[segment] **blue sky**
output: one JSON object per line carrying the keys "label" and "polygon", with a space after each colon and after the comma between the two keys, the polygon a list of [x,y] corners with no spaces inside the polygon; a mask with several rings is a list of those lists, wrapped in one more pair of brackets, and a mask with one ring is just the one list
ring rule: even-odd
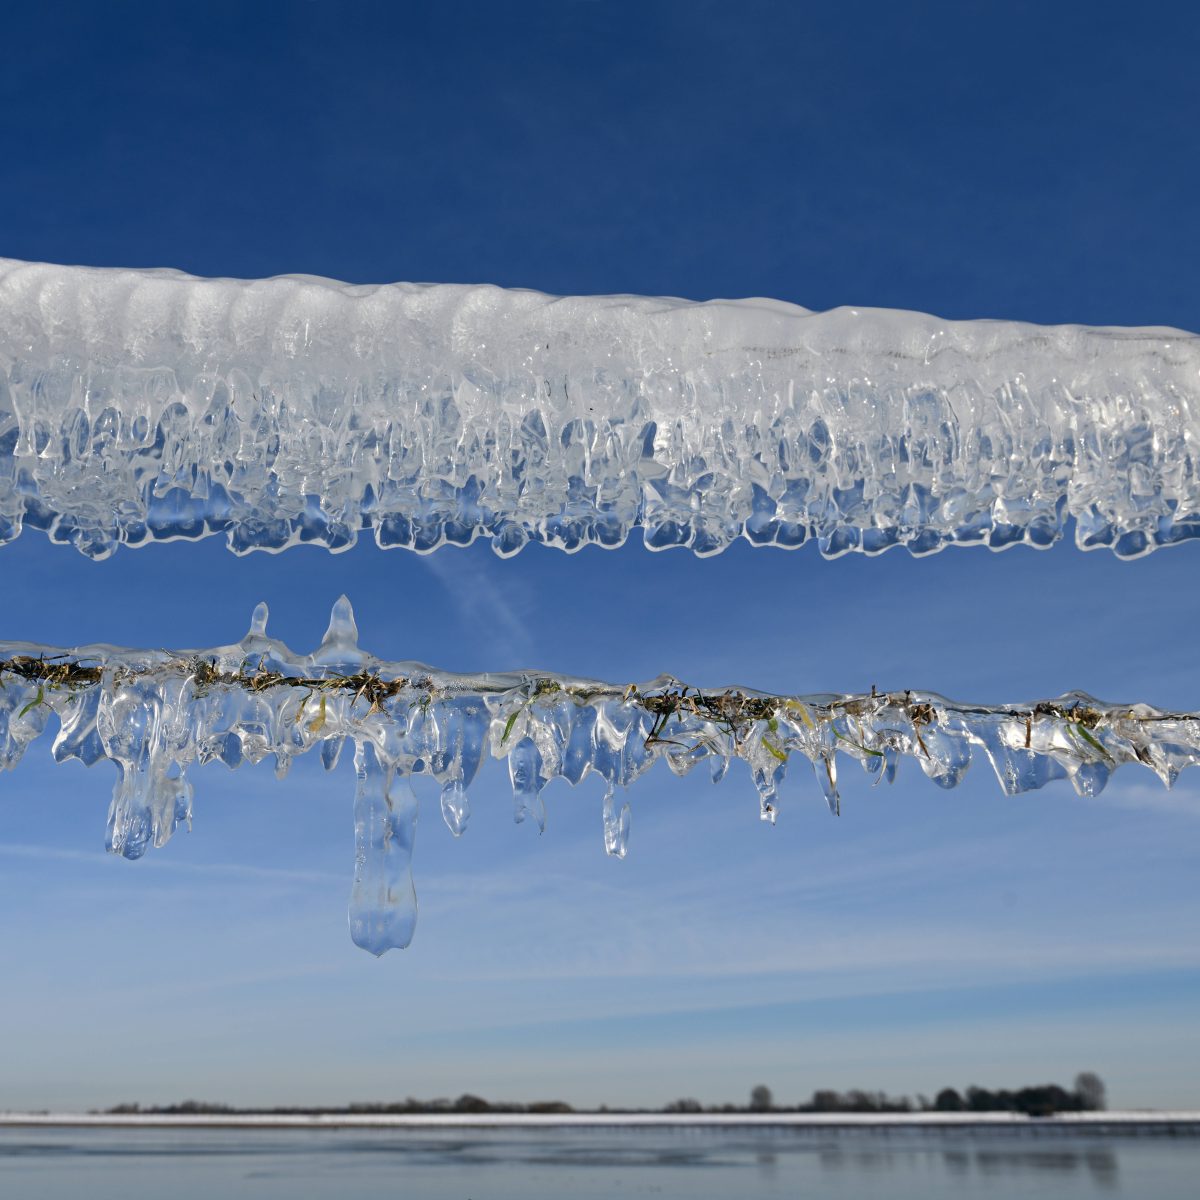
{"label": "blue sky", "polygon": [[[195,831],[133,865],[102,854],[110,770],[53,766],[45,740],[0,785],[0,1017],[0,1107],[86,1105],[199,1097],[238,1103],[308,1103],[460,1094],[657,1105],[678,1095],[740,1100],[760,1081],[791,1102],[822,1086],[931,1093],[944,1084],[1016,1084],[1097,1069],[1119,1105],[1198,1105],[1200,785],[1185,776],[1173,794],[1125,768],[1099,799],[1082,801],[1064,784],[1005,799],[982,763],[951,793],[908,771],[889,789],[850,777],[841,820],[830,819],[815,788],[792,783],[776,829],[760,826],[751,782],[735,772],[719,787],[654,772],[634,789],[630,858],[603,855],[599,787],[552,785],[546,835],[513,824],[505,777],[490,767],[474,789],[472,827],[457,843],[425,804],[415,854],[421,917],[413,947],[376,962],[351,946],[344,917],[352,864],[351,773],[300,762],[283,784],[266,769],[198,771]],[[5,17],[11,53],[0,79],[0,254],[49,261],[178,267],[205,274],[320,273],[353,280],[485,281],[555,291],[774,296],[818,308],[845,303],[910,307],[951,315],[1200,327],[1194,206],[1200,171],[1188,137],[1200,115],[1191,51],[1200,23],[1189,8],[1067,5],[771,6],[760,4],[135,5],[116,2]],[[1106,698],[1196,708],[1194,615],[1200,551],[1190,544],[1129,564],[1071,549],[839,560],[738,546],[711,561],[630,547],[567,556],[535,548],[502,562],[485,545],[422,558],[365,544],[337,558],[309,549],[237,560],[218,544],[151,546],[95,565],[32,534],[1,550],[3,638],[187,646],[230,642],[266,598],[274,632],[301,649],[317,643],[338,593],[353,597],[365,646],[463,671],[531,665],[627,681],[669,671],[695,682],[805,691],[915,686],[973,700],[1023,699],[1080,687]]]}

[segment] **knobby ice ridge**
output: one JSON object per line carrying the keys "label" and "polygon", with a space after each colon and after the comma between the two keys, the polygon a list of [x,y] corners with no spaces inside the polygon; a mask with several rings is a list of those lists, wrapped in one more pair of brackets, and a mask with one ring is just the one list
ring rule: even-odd
{"label": "knobby ice ridge", "polygon": [[920,555],[951,545],[1051,545],[1073,518],[1077,543],[1131,557],[1200,534],[1200,338],[1177,330],[1034,325],[1003,321],[950,321],[912,312],[846,308],[819,314],[771,300],[693,302],[630,296],[557,298],[530,291],[455,285],[352,286],[303,276],[247,281],[193,278],[177,272],[73,268],[0,260],[0,543],[33,527],[96,558],[153,540],[224,534],[236,552],[312,543],[343,550],[368,530],[380,545],[427,551],[484,537],[503,555],[534,541],[572,551],[588,544],[615,547],[639,528],[647,545],[716,553],[736,538],[790,548],[814,539],[825,556],[903,546]]}

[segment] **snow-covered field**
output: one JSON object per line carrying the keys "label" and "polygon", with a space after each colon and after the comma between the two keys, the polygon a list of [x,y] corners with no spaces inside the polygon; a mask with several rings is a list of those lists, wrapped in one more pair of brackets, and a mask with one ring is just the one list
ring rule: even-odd
{"label": "snow-covered field", "polygon": [[567,1113],[563,1114],[461,1113],[392,1114],[376,1113],[284,1114],[186,1114],[40,1113],[0,1112],[0,1126],[219,1128],[441,1128],[518,1127],[531,1128],[645,1126],[729,1127],[734,1126],[864,1128],[1007,1128],[1036,1130],[1182,1132],[1200,1134],[1200,1111],[1114,1111],[1064,1114],[1046,1118],[1030,1118],[1018,1113],[794,1113],[790,1112],[688,1113]]}

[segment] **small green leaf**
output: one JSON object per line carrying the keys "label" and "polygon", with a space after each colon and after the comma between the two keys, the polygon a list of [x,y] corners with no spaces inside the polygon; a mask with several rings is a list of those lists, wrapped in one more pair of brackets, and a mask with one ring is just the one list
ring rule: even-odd
{"label": "small green leaf", "polygon": [[781,748],[764,735],[761,742],[771,755],[781,762],[787,763],[788,757],[788,753]]}
{"label": "small green leaf", "polygon": [[767,724],[768,730],[773,734],[778,732],[778,721],[776,717],[773,716],[768,719]]}
{"label": "small green leaf", "polygon": [[44,689],[40,684],[38,690],[36,697],[22,708],[17,717],[21,718],[44,702]]}
{"label": "small green leaf", "polygon": [[506,743],[511,733],[516,720],[521,710],[518,708],[511,713],[507,720],[501,741],[501,745]]}
{"label": "small green leaf", "polygon": [[1076,724],[1070,727],[1086,742],[1101,754],[1110,764],[1114,761],[1109,753],[1099,740],[1093,735],[1081,724]]}
{"label": "small green leaf", "polygon": [[847,743],[862,752],[873,757],[884,758],[883,752],[869,748],[855,741],[851,738],[841,733],[835,727],[833,730],[834,734],[838,739]]}

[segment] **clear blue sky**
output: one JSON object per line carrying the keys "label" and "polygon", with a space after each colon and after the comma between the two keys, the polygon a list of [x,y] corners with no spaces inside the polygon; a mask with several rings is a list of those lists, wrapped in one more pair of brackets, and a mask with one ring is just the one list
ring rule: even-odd
{"label": "clear blue sky", "polygon": [[[775,830],[760,825],[750,779],[735,772],[719,787],[654,772],[634,789],[630,858],[616,863],[602,853],[599,786],[550,788],[547,833],[513,825],[505,777],[491,766],[474,789],[472,827],[455,843],[427,802],[415,854],[421,918],[413,948],[376,961],[351,946],[344,917],[352,863],[351,774],[301,762],[283,784],[266,769],[197,771],[196,830],[134,865],[102,854],[111,770],[53,766],[47,738],[0,787],[0,1107],[93,1105],[196,1097],[238,1103],[303,1103],[459,1095],[656,1105],[680,1095],[742,1101],[759,1081],[790,1102],[821,1086],[931,1093],[944,1084],[1010,1085],[1098,1070],[1118,1105],[1200,1105],[1199,785],[1185,776],[1172,795],[1126,767],[1098,800],[1080,801],[1065,784],[1005,799],[982,763],[958,791],[940,792],[911,769],[890,789],[851,778],[836,822],[814,788],[793,784]],[[924,4],[772,5],[740,3],[60,5],[7,15],[0,89],[0,254],[61,262],[179,267],[202,274],[320,273],[351,280],[485,281],[555,291],[774,296],[817,308],[846,303],[1047,321],[1200,326],[1195,9],[1182,5]],[[1197,708],[1195,619],[1200,547],[1189,544],[1132,564],[1062,548],[822,562],[811,546],[794,554],[737,547],[702,563],[682,553],[528,551],[502,562],[484,546],[422,558],[365,544],[338,558],[308,549],[238,560],[217,544],[151,546],[96,565],[31,533],[1,552],[3,638],[199,647],[240,637],[258,599],[270,602],[273,630],[301,649],[316,643],[339,591],[354,599],[364,643],[377,653],[467,670],[531,665],[627,681],[669,671],[695,682],[805,691],[914,686],[980,700],[1024,699],[1082,687],[1102,697]]]}

